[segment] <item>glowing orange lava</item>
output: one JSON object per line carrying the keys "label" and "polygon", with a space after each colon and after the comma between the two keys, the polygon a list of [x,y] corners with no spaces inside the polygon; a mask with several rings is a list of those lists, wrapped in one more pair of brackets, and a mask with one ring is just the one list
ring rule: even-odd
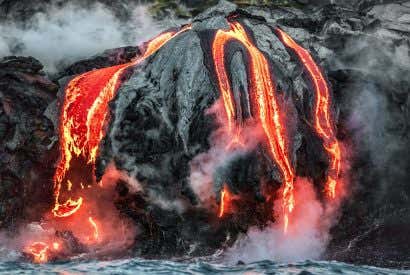
{"label": "glowing orange lava", "polygon": [[48,261],[48,257],[49,247],[46,243],[42,242],[34,242],[27,248],[27,252],[33,255],[33,261],[36,263],[44,263]]}
{"label": "glowing orange lava", "polygon": [[268,62],[265,57],[258,48],[254,45],[239,22],[230,23],[230,30],[221,30],[217,31],[213,44],[212,50],[219,87],[221,92],[229,124],[231,130],[235,116],[235,105],[231,88],[225,66],[225,47],[228,42],[232,40],[238,41],[248,50],[250,57],[250,91],[254,98],[260,121],[267,137],[271,154],[282,173],[285,184],[283,194],[283,210],[285,219],[284,230],[287,230],[289,215],[293,210],[295,203],[293,192],[295,175],[288,155],[288,146],[286,142],[286,130],[281,118],[281,111],[277,100],[275,96],[275,90]]}
{"label": "glowing orange lava", "polygon": [[60,248],[60,244],[57,242],[53,242],[52,246],[53,244],[53,247],[54,250],[59,250]]}
{"label": "glowing orange lava", "polygon": [[212,50],[213,58],[215,66],[216,73],[217,79],[218,77],[219,90],[222,96],[227,117],[228,121],[228,128],[231,132],[233,125],[235,117],[235,105],[231,88],[227,72],[225,66],[225,46],[228,41],[234,38],[234,31],[225,31],[219,30],[216,34],[213,43]]}
{"label": "glowing orange lava", "polygon": [[70,198],[65,203],[61,204],[58,205],[58,207],[53,209],[53,212],[55,216],[62,217],[67,217],[71,215],[77,211],[81,206],[84,198],[80,197],[75,201]]}
{"label": "glowing orange lava", "polygon": [[223,189],[221,192],[220,203],[220,207],[218,217],[221,218],[225,213],[227,209],[229,203],[231,199],[231,194],[230,194],[228,189],[225,183]]}
{"label": "glowing orange lava", "polygon": [[[65,98],[61,114],[60,123],[60,159],[54,177],[54,185],[55,205],[52,212],[57,217],[67,217],[73,214],[80,208],[83,201],[81,197],[75,200],[70,199],[62,204],[60,201],[61,185],[65,178],[67,172],[70,168],[70,163],[74,156],[83,158],[88,163],[94,166],[100,142],[104,135],[105,126],[108,119],[108,105],[115,95],[121,83],[121,78],[128,67],[137,65],[146,58],[154,53],[173,37],[184,31],[190,29],[190,25],[177,32],[165,32],[147,43],[145,53],[129,63],[87,72],[72,79],[65,90]],[[67,180],[67,190],[71,190],[72,183]]]}
{"label": "glowing orange lava", "polygon": [[284,44],[295,52],[303,65],[308,72],[314,86],[315,94],[314,128],[323,141],[323,145],[329,156],[330,160],[330,165],[327,177],[325,190],[328,197],[332,198],[336,198],[336,189],[340,173],[341,149],[335,133],[334,125],[331,108],[331,99],[330,90],[324,76],[308,51],[296,43],[290,36],[280,29],[276,29],[280,38]]}
{"label": "glowing orange lava", "polygon": [[89,222],[91,225],[93,229],[93,233],[94,231],[93,236],[95,241],[96,239],[96,242],[99,238],[99,232],[98,227],[96,223],[91,216],[90,218],[89,216]]}

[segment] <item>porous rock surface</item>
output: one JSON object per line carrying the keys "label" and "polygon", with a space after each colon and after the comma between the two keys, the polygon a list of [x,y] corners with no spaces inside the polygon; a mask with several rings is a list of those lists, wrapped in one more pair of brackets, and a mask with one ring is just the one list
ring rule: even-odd
{"label": "porous rock surface", "polygon": [[[54,164],[58,156],[53,149],[53,145],[56,141],[53,124],[44,113],[49,104],[53,101],[58,90],[58,86],[46,78],[42,70],[43,66],[35,59],[31,57],[12,57],[0,59],[0,184],[0,227],[16,225],[21,218],[34,219],[41,217],[41,210],[47,209],[52,198],[52,186],[49,181],[54,171]],[[37,213],[33,208],[29,205],[36,205]]]}

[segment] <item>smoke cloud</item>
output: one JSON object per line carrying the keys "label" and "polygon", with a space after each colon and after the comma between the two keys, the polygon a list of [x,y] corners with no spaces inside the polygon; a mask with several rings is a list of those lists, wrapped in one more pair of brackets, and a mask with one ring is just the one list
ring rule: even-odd
{"label": "smoke cloud", "polygon": [[207,115],[212,115],[216,118],[217,128],[212,134],[210,138],[210,148],[208,151],[198,155],[191,161],[190,166],[191,166],[190,183],[193,190],[203,204],[209,206],[214,204],[215,200],[215,195],[222,186],[216,186],[214,180],[215,172],[217,168],[235,158],[238,155],[253,150],[261,140],[262,134],[262,130],[259,124],[243,125],[243,131],[237,133],[233,136],[229,131],[228,126],[227,119],[222,99],[218,99],[207,111]]}
{"label": "smoke cloud", "polygon": [[0,25],[0,57],[11,55],[23,55],[36,57],[45,65],[45,69],[49,72],[54,72],[60,67],[110,48],[114,48],[129,45],[137,45],[149,39],[160,31],[163,27],[152,19],[148,13],[147,6],[130,4],[129,9],[133,11],[131,17],[126,19],[117,17],[111,10],[101,4],[96,3],[87,8],[70,3],[62,7],[50,6],[46,13],[40,12],[35,14],[24,26],[18,22],[5,22]]}
{"label": "smoke cloud", "polygon": [[[359,155],[368,156],[367,161],[371,164],[366,172],[360,175],[358,184],[364,186],[371,185],[376,202],[383,202],[388,198],[395,202],[400,202],[398,193],[402,192],[401,186],[406,186],[408,181],[408,165],[409,161],[408,154],[408,117],[409,111],[408,88],[410,84],[408,76],[410,72],[410,58],[406,41],[397,42],[393,45],[390,39],[383,40],[384,35],[389,38],[390,34],[379,31],[376,37],[361,39],[354,39],[347,45],[345,54],[348,58],[347,66],[354,68],[361,77],[345,90],[340,91],[347,94],[345,103],[342,107],[347,115],[347,126],[350,132]],[[352,59],[351,52],[356,53]]]}
{"label": "smoke cloud", "polygon": [[[316,193],[311,182],[304,178],[298,178],[295,184],[295,198],[297,203],[291,217],[291,221],[286,235],[283,230],[282,211],[282,199],[275,200],[275,211],[278,221],[261,230],[255,227],[250,228],[247,233],[238,239],[234,245],[225,252],[225,259],[228,263],[234,264],[241,260],[246,263],[264,260],[271,260],[283,262],[291,262],[309,259],[319,259],[325,250],[329,237],[328,233],[336,212],[333,210],[325,209],[323,205],[316,196]],[[281,189],[277,192],[282,193]]]}
{"label": "smoke cloud", "polygon": [[[246,263],[264,260],[271,260],[285,262],[290,262],[311,259],[319,259],[325,251],[329,238],[329,230],[337,219],[340,204],[346,194],[344,187],[347,183],[347,179],[338,189],[339,196],[335,199],[325,203],[317,198],[317,191],[309,180],[305,178],[297,178],[294,191],[296,206],[290,218],[291,220],[286,235],[284,229],[282,210],[282,188],[277,191],[278,197],[274,203],[274,213],[277,220],[273,223],[262,229],[258,227],[251,227],[246,234],[239,236],[234,245],[223,253],[223,261],[230,264],[236,264],[239,260]],[[214,176],[219,166],[223,165],[237,155],[247,151],[251,151],[262,141],[263,133],[260,125],[248,126],[253,128],[243,131],[239,139],[241,145],[235,150],[229,149],[233,139],[232,133],[227,130],[226,118],[222,100],[218,100],[207,112],[215,115],[219,126],[211,136],[210,140],[211,146],[209,150],[193,159],[191,163],[191,169],[190,182],[193,189],[204,205],[209,208],[215,207],[215,202],[219,199],[214,197],[219,191]],[[349,168],[343,163],[344,172]],[[345,152],[344,145],[342,148]]]}

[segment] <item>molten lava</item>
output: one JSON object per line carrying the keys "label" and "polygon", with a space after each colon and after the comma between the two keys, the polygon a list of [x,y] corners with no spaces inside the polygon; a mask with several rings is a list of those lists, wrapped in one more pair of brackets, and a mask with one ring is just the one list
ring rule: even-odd
{"label": "molten lava", "polygon": [[293,192],[295,175],[289,157],[285,125],[282,120],[280,107],[277,99],[275,95],[276,92],[274,83],[272,79],[268,62],[265,57],[248,36],[244,28],[237,21],[230,24],[230,30],[218,30],[213,43],[212,50],[219,88],[222,95],[230,129],[232,129],[235,117],[235,104],[233,99],[233,95],[225,65],[225,48],[228,43],[233,40],[239,41],[248,51],[250,58],[250,85],[249,89],[254,99],[252,103],[257,111],[263,128],[267,138],[271,154],[282,174],[285,184],[283,194],[284,231],[288,229],[289,215],[293,210],[295,203]]}
{"label": "molten lava", "polygon": [[34,242],[28,247],[26,252],[30,253],[33,257],[33,261],[36,263],[43,263],[48,261],[48,257],[49,247],[46,243],[42,242]]}
{"label": "molten lava", "polygon": [[75,201],[70,198],[65,203],[61,204],[58,205],[58,208],[54,208],[53,211],[54,215],[58,217],[67,217],[71,215],[77,211],[81,206],[84,198],[80,197]]}
{"label": "molten lava", "polygon": [[52,245],[54,250],[59,250],[60,248],[60,244],[57,242],[53,242],[53,244]]}
{"label": "molten lava", "polygon": [[95,241],[99,240],[99,232],[98,227],[96,223],[92,217],[89,217],[89,222],[91,225],[93,229],[93,237]]}
{"label": "molten lava", "polygon": [[307,71],[314,87],[315,93],[314,127],[323,142],[323,145],[329,156],[330,160],[330,165],[327,177],[325,190],[328,197],[332,198],[336,198],[336,191],[337,183],[339,178],[341,162],[341,149],[338,141],[336,137],[334,123],[331,108],[331,99],[330,90],[323,74],[318,66],[314,61],[310,53],[305,49],[296,43],[290,36],[278,28],[277,31],[281,40],[286,46],[294,51]]}
{"label": "molten lava", "polygon": [[[77,195],[77,199],[72,199],[67,192],[73,192],[73,179],[69,178],[69,173],[73,160],[79,160],[89,165],[94,169],[99,145],[105,134],[105,127],[108,121],[109,103],[115,95],[121,83],[125,70],[132,66],[136,66],[159,49],[173,37],[191,28],[189,25],[176,32],[172,31],[163,33],[146,44],[144,54],[125,64],[110,67],[87,72],[72,79],[65,90],[65,97],[61,112],[59,137],[60,141],[60,158],[54,176],[54,189],[55,203],[52,211],[55,217],[68,217],[77,212],[84,203],[84,198]],[[56,242],[48,244],[43,242],[34,242],[23,250],[35,257],[33,262],[42,263],[47,261],[50,247],[55,250],[60,249],[60,244]],[[98,226],[93,217],[88,217],[93,232],[90,240],[97,241],[101,238]],[[63,181],[66,185],[64,195],[69,198],[60,203]],[[84,189],[83,183],[80,182],[81,189]]]}
{"label": "molten lava", "polygon": [[[61,156],[54,177],[54,183],[55,205],[52,211],[56,217],[67,217],[73,214],[80,208],[83,201],[81,197],[75,200],[70,199],[60,204],[61,185],[66,176],[67,172],[70,168],[71,161],[74,156],[83,158],[89,164],[94,166],[100,142],[104,135],[105,126],[108,119],[108,105],[115,95],[121,83],[121,78],[128,67],[137,65],[142,61],[154,53],[173,37],[182,32],[190,28],[190,25],[177,32],[166,32],[160,35],[149,42],[143,55],[128,63],[92,71],[80,75],[71,80],[65,91],[65,99],[61,114],[60,143],[60,148]],[[67,181],[67,190],[71,190],[72,185],[71,181]]]}
{"label": "molten lava", "polygon": [[219,218],[223,217],[223,216],[226,212],[228,205],[231,200],[231,194],[230,194],[228,189],[225,183],[222,191],[221,192],[220,203],[220,207],[218,216]]}

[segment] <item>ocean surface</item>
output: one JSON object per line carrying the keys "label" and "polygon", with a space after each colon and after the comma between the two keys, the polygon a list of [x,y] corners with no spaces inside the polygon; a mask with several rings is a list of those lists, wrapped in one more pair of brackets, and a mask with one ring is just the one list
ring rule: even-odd
{"label": "ocean surface", "polygon": [[265,274],[299,274],[303,275],[318,274],[410,274],[410,271],[405,271],[372,267],[368,266],[358,266],[337,262],[315,261],[307,261],[290,264],[282,264],[271,261],[262,261],[244,265],[228,266],[203,262],[184,263],[168,261],[132,259],[126,260],[100,261],[76,261],[39,265],[21,262],[0,262],[0,274],[62,274],[66,275],[73,274],[244,274],[248,275]]}

